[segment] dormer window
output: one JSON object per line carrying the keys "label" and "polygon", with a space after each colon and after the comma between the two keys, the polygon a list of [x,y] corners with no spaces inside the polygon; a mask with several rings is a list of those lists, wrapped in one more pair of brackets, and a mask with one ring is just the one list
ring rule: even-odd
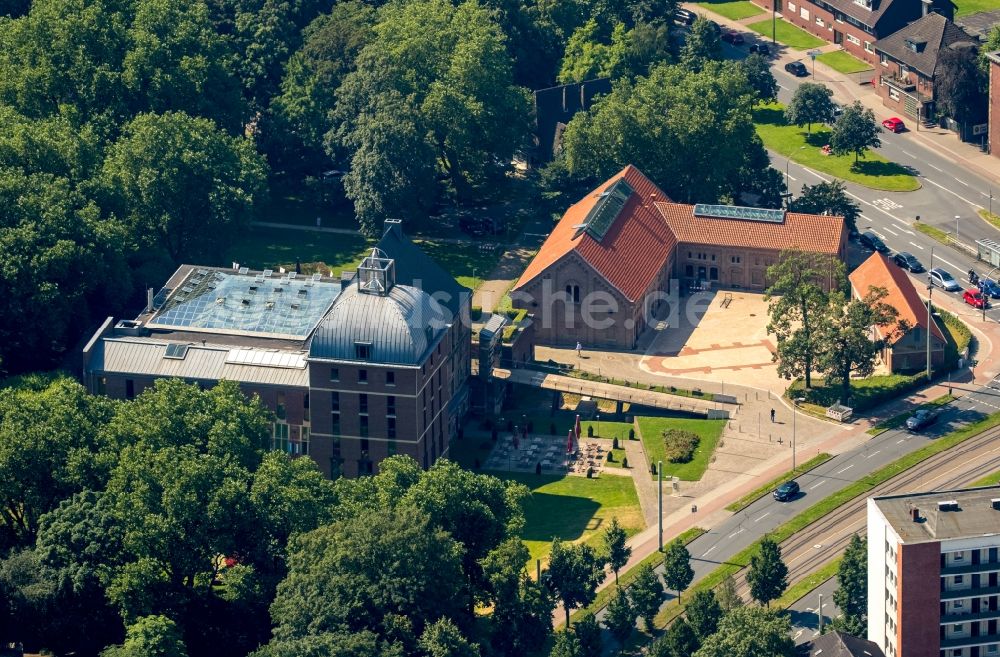
{"label": "dormer window", "polygon": [[355,357],[357,360],[368,361],[371,356],[371,350],[372,344],[369,342],[355,342]]}
{"label": "dormer window", "polygon": [[870,10],[872,8],[872,4],[871,0],[854,0],[854,4],[858,5]]}
{"label": "dormer window", "polygon": [[918,39],[908,38],[904,40],[904,41],[907,48],[916,53],[919,53],[924,51],[926,45],[926,41]]}

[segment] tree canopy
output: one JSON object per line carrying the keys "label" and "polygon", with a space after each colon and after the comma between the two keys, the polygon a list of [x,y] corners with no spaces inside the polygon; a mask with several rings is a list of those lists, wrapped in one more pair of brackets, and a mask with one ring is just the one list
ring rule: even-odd
{"label": "tree canopy", "polygon": [[868,149],[880,147],[881,143],[879,136],[882,130],[876,121],[873,110],[863,107],[859,100],[845,109],[834,125],[830,143],[833,153],[837,155],[854,153],[856,165],[859,158],[864,156]]}
{"label": "tree canopy", "polygon": [[785,118],[789,123],[800,126],[805,125],[811,134],[811,123],[820,123],[832,121],[834,114],[833,103],[831,99],[833,94],[832,90],[822,84],[817,83],[803,82],[795,91],[789,104],[785,109]]}

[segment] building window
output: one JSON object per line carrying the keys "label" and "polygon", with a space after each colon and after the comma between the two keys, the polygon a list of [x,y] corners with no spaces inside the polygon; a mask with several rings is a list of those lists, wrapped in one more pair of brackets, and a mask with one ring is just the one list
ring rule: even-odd
{"label": "building window", "polygon": [[880,64],[884,67],[888,67],[889,63],[889,62],[888,58],[886,54],[883,53],[879,55],[880,59]]}
{"label": "building window", "polygon": [[387,415],[396,415],[396,401],[395,397],[390,395],[391,396],[387,396],[386,409]]}
{"label": "building window", "polygon": [[718,267],[710,267],[709,272],[709,280],[713,281],[717,281],[719,277]]}
{"label": "building window", "polygon": [[131,400],[135,398],[135,392],[134,381],[130,379],[125,380],[126,387],[126,391],[125,393],[126,399]]}
{"label": "building window", "polygon": [[850,34],[846,34],[845,37],[847,41],[854,45],[861,45],[861,40],[855,36],[854,36]]}
{"label": "building window", "polygon": [[689,277],[693,277],[694,276],[694,272],[693,265],[686,265],[685,268],[685,276]]}
{"label": "building window", "polygon": [[565,289],[566,289],[567,296],[571,299],[573,303],[580,303],[580,289],[578,285],[567,285]]}
{"label": "building window", "polygon": [[309,444],[310,432],[309,428],[305,426],[301,428],[300,451],[298,452],[304,455],[308,455],[309,451]]}
{"label": "building window", "polygon": [[741,256],[731,256],[731,263],[734,264],[740,264],[741,262]]}
{"label": "building window", "polygon": [[277,422],[273,424],[272,445],[272,450],[291,453],[289,442],[289,425]]}
{"label": "building window", "polygon": [[386,386],[395,386],[395,373],[392,371],[387,371],[385,375],[386,379]]}
{"label": "building window", "polygon": [[340,403],[339,392],[333,391],[335,392],[331,392],[331,410],[334,412],[339,412],[340,408]]}
{"label": "building window", "polygon": [[330,371],[330,382],[339,382],[339,368],[332,368]]}
{"label": "building window", "polygon": [[871,41],[865,40],[864,43],[864,50],[869,53],[873,53],[874,51]]}
{"label": "building window", "polygon": [[368,414],[368,394],[359,394],[359,413]]}
{"label": "building window", "polygon": [[387,438],[394,439],[396,438],[396,417],[388,417],[387,420]]}
{"label": "building window", "polygon": [[309,394],[310,393],[306,392],[303,398],[303,402],[304,420],[308,421],[310,418],[310,401]]}
{"label": "building window", "polygon": [[358,360],[368,361],[371,356],[371,343],[355,342],[355,358]]}
{"label": "building window", "polygon": [[953,560],[956,561],[963,561],[964,559],[964,552],[962,551],[958,551],[954,553]]}
{"label": "building window", "polygon": [[367,369],[359,369],[357,374],[358,380],[357,378],[359,384],[367,384],[368,380]]}
{"label": "building window", "polygon": [[889,87],[889,95],[890,99],[895,100],[899,100],[899,91],[892,87]]}
{"label": "building window", "polygon": [[954,578],[954,584],[958,585],[964,583],[964,576],[962,575],[956,575]]}
{"label": "building window", "polygon": [[366,437],[360,441],[360,450],[363,455],[367,455],[369,448],[369,441]]}
{"label": "building window", "polygon": [[390,440],[387,444],[387,451],[389,456],[396,455],[398,450],[396,440]]}
{"label": "building window", "polygon": [[796,5],[792,2],[788,2],[788,7],[789,11],[794,13],[797,9]]}
{"label": "building window", "polygon": [[[361,415],[359,419],[360,419],[360,435],[363,437],[367,437],[369,434],[369,424],[367,415]],[[368,441],[363,441],[366,443]]]}
{"label": "building window", "polygon": [[815,22],[818,26],[823,27],[825,26],[824,23],[823,19],[821,17],[817,16],[816,18],[815,16]]}
{"label": "building window", "polygon": [[341,430],[340,427],[340,414],[336,412],[331,414],[331,432],[335,435],[339,434]]}
{"label": "building window", "polygon": [[285,408],[286,400],[285,394],[282,390],[277,393],[276,409],[275,412],[277,418],[282,420],[286,418],[286,406]]}
{"label": "building window", "polygon": [[801,18],[807,21],[810,19],[810,12],[806,8],[802,7],[800,9],[800,14]]}

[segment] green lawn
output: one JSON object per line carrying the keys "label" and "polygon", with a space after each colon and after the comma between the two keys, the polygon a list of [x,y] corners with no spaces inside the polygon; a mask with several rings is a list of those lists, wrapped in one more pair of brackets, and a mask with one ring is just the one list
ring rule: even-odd
{"label": "green lawn", "polygon": [[1000,484],[1000,470],[984,477],[978,480],[972,484],[972,487],[987,486],[991,486],[995,485]]}
{"label": "green lawn", "polygon": [[732,20],[739,20],[762,14],[765,12],[747,0],[725,0],[713,1],[708,1],[694,3],[707,10]]}
{"label": "green lawn", "polygon": [[[726,420],[712,420],[660,417],[638,417],[636,419],[646,454],[651,465],[659,461],[664,461],[664,476],[676,476],[685,481],[696,481],[700,479],[707,468],[718,441],[726,424]],[[667,461],[662,436],[663,432],[668,429],[679,429],[697,433],[701,439],[692,460],[688,463],[676,464]]]}
{"label": "green lawn", "polygon": [[833,52],[823,53],[817,56],[818,61],[843,74],[852,74],[871,69],[870,65],[844,51],[831,51]]}
{"label": "green lawn", "polygon": [[334,234],[294,229],[264,228],[258,227],[245,231],[244,236],[230,251],[228,261],[217,264],[228,265],[234,260],[252,269],[277,268],[281,266],[294,269],[296,260],[302,263],[323,263],[323,270],[332,269],[336,277],[342,270],[355,268],[371,244],[359,235]]}
{"label": "green lawn", "polygon": [[[517,425],[523,422],[522,415],[530,422],[534,433],[566,437],[569,430],[574,427],[576,414],[570,410],[560,410],[551,416],[545,413],[533,412],[524,413],[517,410],[507,410],[504,414],[505,424],[508,419]],[[598,438],[612,439],[616,437],[621,441],[627,440],[633,424],[620,421],[598,420],[581,420],[581,432],[583,436],[589,436],[591,427],[593,431],[593,437]]]}
{"label": "green lawn", "polygon": [[[622,460],[626,457],[626,453],[624,449],[614,449],[610,450],[611,459],[605,459],[605,463],[607,467],[622,468]],[[628,467],[633,468],[635,464],[630,463]]]}
{"label": "green lawn", "polygon": [[[858,413],[879,405],[908,392],[923,384],[926,380],[923,372],[912,375],[891,374],[885,375],[875,375],[867,378],[851,380],[851,407]],[[813,387],[805,391],[803,380],[799,379],[793,382],[786,391],[785,398],[792,399],[803,395],[806,401],[801,404],[807,408],[812,407],[820,413],[825,413],[825,409],[839,400],[841,389],[838,381],[828,385],[822,377],[812,376]]]}
{"label": "green lawn", "polygon": [[503,473],[497,476],[525,484],[533,492],[525,504],[526,523],[522,535],[532,559],[544,558],[549,552],[554,537],[569,541],[583,540],[596,545],[602,540],[600,533],[612,517],[616,517],[630,536],[646,528],[632,478],[612,475],[591,479],[583,477]]}
{"label": "green lawn", "polygon": [[[774,25],[774,34],[776,41],[798,50],[803,50],[824,46],[826,42],[795,26],[779,18]],[[746,27],[768,38],[772,37],[772,18],[767,19],[746,25]]]}
{"label": "green lawn", "polygon": [[438,242],[431,240],[414,240],[422,249],[439,264],[456,278],[459,283],[470,289],[475,289],[485,276],[491,272],[503,253],[503,249],[497,246],[482,248],[480,243],[470,242],[464,242],[459,244],[448,242]]}
{"label": "green lawn", "polygon": [[1000,0],[956,0],[955,7],[955,18],[975,13],[993,10],[1000,9]]}
{"label": "green lawn", "polygon": [[874,189],[890,191],[913,191],[920,188],[920,183],[907,169],[884,158],[876,152],[868,151],[865,157],[855,164],[854,155],[837,156],[823,154],[821,148],[830,142],[830,127],[814,124],[810,135],[805,128],[787,124],[784,117],[784,106],[776,102],[759,106],[754,111],[754,120],[757,132],[767,148],[815,170]]}

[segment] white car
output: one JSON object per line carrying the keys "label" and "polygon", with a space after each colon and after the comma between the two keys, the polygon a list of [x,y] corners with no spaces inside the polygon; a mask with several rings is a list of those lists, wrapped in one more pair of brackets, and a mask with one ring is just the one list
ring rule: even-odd
{"label": "white car", "polygon": [[941,268],[933,268],[928,274],[931,285],[940,287],[947,291],[958,291],[962,289],[956,279],[948,272]]}

